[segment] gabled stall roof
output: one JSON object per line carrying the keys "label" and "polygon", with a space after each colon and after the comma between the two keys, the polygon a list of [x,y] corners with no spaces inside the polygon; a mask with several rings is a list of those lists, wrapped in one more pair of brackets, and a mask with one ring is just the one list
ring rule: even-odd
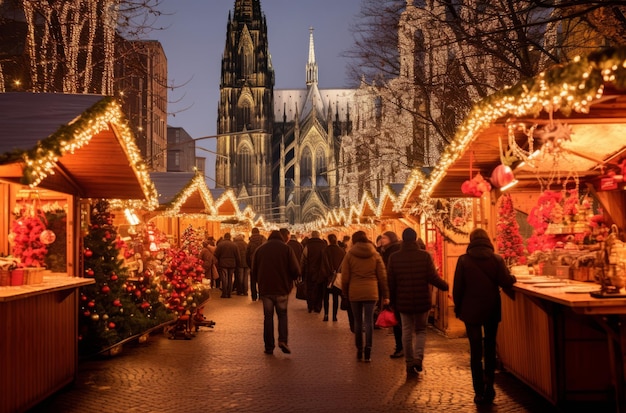
{"label": "gabled stall roof", "polygon": [[0,178],[9,181],[73,194],[83,198],[128,199],[146,200],[152,206],[156,206],[156,193],[119,105],[114,98],[97,95],[76,94],[18,93],[0,93]]}
{"label": "gabled stall roof", "polygon": [[160,209],[164,210],[166,215],[191,214],[206,214],[214,216],[217,215],[214,201],[202,174],[181,172],[153,172],[150,175],[157,189],[159,199]]}
{"label": "gabled stall roof", "polygon": [[[557,171],[564,176],[573,171],[581,178],[592,179],[602,173],[597,164],[615,162],[626,154],[626,48],[603,50],[565,65],[556,66],[532,79],[523,81],[512,87],[495,94],[476,105],[459,129],[453,141],[445,151],[424,189],[425,193],[432,198],[467,197],[461,191],[461,184],[479,171],[487,179],[500,161],[500,139],[506,144],[509,122],[545,125],[550,121],[546,109],[555,108],[552,119],[570,125],[573,133],[571,141],[564,144],[569,150],[558,165],[539,165],[535,168],[515,170],[515,176],[520,182],[516,189],[539,186],[537,178],[545,178]],[[525,145],[527,137],[516,135],[517,145]]]}

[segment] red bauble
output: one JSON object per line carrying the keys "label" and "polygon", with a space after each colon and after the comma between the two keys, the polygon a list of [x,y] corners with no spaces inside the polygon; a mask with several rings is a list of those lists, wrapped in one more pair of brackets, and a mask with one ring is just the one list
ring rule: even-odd
{"label": "red bauble", "polygon": [[112,281],[116,281],[118,278],[119,277],[115,274],[112,274],[110,277],[110,278]]}
{"label": "red bauble", "polygon": [[110,329],[114,329],[116,326],[117,325],[113,322],[109,322],[108,324],[108,328]]}
{"label": "red bauble", "polygon": [[88,248],[86,249],[85,249],[84,253],[85,257],[91,257],[93,255],[93,251],[92,251]]}
{"label": "red bauble", "polygon": [[86,270],[86,275],[89,277],[93,277],[95,273],[94,272],[94,271],[90,268]]}
{"label": "red bauble", "polygon": [[88,302],[87,306],[91,308],[95,307],[95,303],[92,299],[92,301]]}
{"label": "red bauble", "polygon": [[83,313],[85,317],[89,317],[91,314],[89,310],[85,310],[87,311],[83,311],[85,312]]}
{"label": "red bauble", "polygon": [[491,183],[496,187],[500,188],[510,183],[515,179],[512,169],[508,165],[499,164],[493,171],[491,175]]}
{"label": "red bauble", "polygon": [[122,305],[121,301],[119,299],[115,299],[113,302],[113,305],[117,307],[121,307]]}
{"label": "red bauble", "polygon": [[142,294],[140,290],[135,290],[135,293],[134,293],[136,297],[141,297]]}
{"label": "red bauble", "polygon": [[108,285],[104,285],[103,287],[102,285],[101,292],[104,294],[106,294],[110,293],[111,290],[109,286]]}

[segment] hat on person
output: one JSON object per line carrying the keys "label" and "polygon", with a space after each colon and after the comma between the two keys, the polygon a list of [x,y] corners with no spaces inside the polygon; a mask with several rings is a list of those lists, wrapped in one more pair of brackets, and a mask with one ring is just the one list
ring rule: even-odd
{"label": "hat on person", "polygon": [[416,231],[411,228],[407,228],[403,231],[402,236],[402,240],[406,242],[415,242],[417,238],[417,234]]}

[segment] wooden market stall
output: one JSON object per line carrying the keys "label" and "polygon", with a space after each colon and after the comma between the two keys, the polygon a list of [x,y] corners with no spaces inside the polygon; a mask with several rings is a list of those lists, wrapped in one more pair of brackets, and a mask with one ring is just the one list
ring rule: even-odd
{"label": "wooden market stall", "polygon": [[[10,286],[0,286],[0,323],[3,327],[3,337],[0,341],[0,384],[1,391],[0,412],[16,412],[25,411],[75,379],[78,357],[77,348],[78,326],[78,287],[94,283],[93,279],[82,278],[81,257],[81,238],[89,217],[87,199],[102,198],[150,200],[156,197],[133,139],[115,99],[94,95],[35,94],[31,93],[1,93],[0,98],[0,166],[0,252],[5,256],[17,251],[14,247],[20,240],[15,236],[17,227],[37,217],[38,211],[50,207],[57,218],[62,215],[53,231],[48,215],[47,229],[39,238],[49,251],[55,244],[60,247],[55,253],[56,260],[50,264],[54,272],[47,270],[41,278],[31,277],[26,285],[20,285],[12,278]],[[21,252],[22,262],[35,266],[44,264]]]}
{"label": "wooden market stall", "polygon": [[[451,198],[474,197],[473,226],[484,227],[496,240],[499,202],[503,194],[509,193],[519,216],[540,217],[528,231],[534,241],[542,240],[534,253],[525,257],[530,260],[542,254],[545,260],[532,270],[554,277],[551,283],[538,284],[540,277],[527,275],[531,270],[517,267],[519,278],[513,299],[503,295],[503,317],[498,336],[498,355],[503,366],[555,405],[568,406],[584,402],[603,403],[621,412],[626,407],[625,390],[626,376],[626,296],[623,290],[626,267],[626,251],[608,250],[610,238],[614,246],[623,245],[623,232],[626,227],[626,186],[624,182],[626,159],[626,49],[609,49],[550,70],[480,102],[468,116],[423,189],[429,198]],[[585,276],[586,284],[572,278],[582,279],[580,266],[572,264],[582,255],[591,256],[594,263]],[[453,275],[456,257],[447,257],[446,272]],[[477,174],[485,178],[490,187],[477,190]],[[610,277],[614,294],[593,294],[589,292],[610,289],[606,284]],[[549,209],[540,200],[546,198],[553,199]],[[565,265],[565,257],[570,257],[571,266]]]}

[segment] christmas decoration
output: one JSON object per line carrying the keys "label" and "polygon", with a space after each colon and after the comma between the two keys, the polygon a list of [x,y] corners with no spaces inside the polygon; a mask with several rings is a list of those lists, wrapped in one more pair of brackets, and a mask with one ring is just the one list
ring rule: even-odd
{"label": "christmas decoration", "polygon": [[17,207],[15,213],[15,219],[11,225],[12,255],[20,260],[19,266],[24,267],[41,267],[45,265],[44,259],[48,251],[46,244],[42,242],[40,238],[42,233],[46,230],[46,220],[43,212],[34,203],[24,202],[22,205]]}
{"label": "christmas decoration", "polygon": [[[113,217],[107,201],[97,201],[92,206],[91,210],[89,232],[85,237],[83,251],[85,275],[95,279],[95,284],[81,287],[79,305],[80,309],[79,314],[84,314],[79,319],[79,351],[83,354],[92,354],[97,353],[129,337],[140,334],[157,325],[169,320],[164,309],[157,318],[153,313],[148,314],[137,305],[135,293],[137,286],[128,280],[127,272],[119,255],[117,233],[113,223]],[[149,305],[158,307],[161,303],[157,300]]]}
{"label": "christmas decoration", "polygon": [[498,213],[496,242],[497,246],[497,251],[504,259],[508,266],[525,263],[524,242],[519,230],[519,225],[516,219],[516,214],[510,194],[504,194],[500,200],[500,205]]}

